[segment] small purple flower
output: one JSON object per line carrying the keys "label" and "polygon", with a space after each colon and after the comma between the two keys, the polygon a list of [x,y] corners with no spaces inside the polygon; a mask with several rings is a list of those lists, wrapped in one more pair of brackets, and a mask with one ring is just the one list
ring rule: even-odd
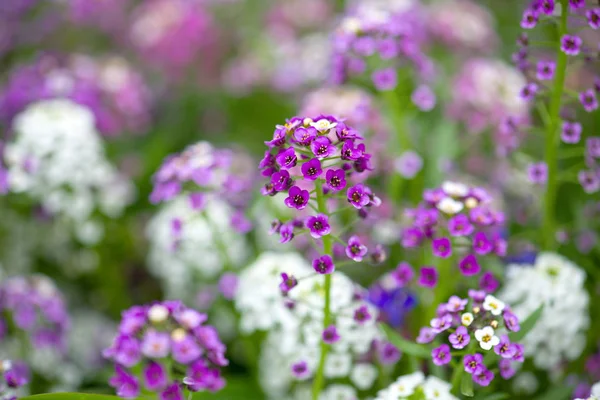
{"label": "small purple flower", "polygon": [[489,386],[489,385],[494,378],[495,377],[494,373],[484,367],[478,371],[474,373],[473,374],[473,381],[479,385],[485,387]]}
{"label": "small purple flower", "polygon": [[380,244],[376,244],[370,255],[370,260],[372,264],[377,265],[382,264],[387,258],[387,252],[384,246]]}
{"label": "small purple flower", "polygon": [[4,379],[7,387],[14,389],[21,387],[29,383],[30,379],[30,372],[28,366],[23,362],[11,362],[11,365],[9,369],[4,371]]}
{"label": "small purple flower", "polygon": [[484,232],[477,232],[474,237],[472,246],[474,252],[481,255],[485,255],[491,252],[494,248],[493,243],[489,240]]}
{"label": "small purple flower", "polygon": [[472,234],[474,230],[473,226],[466,215],[462,214],[458,214],[450,219],[448,222],[448,227],[449,231],[452,236],[468,236]]}
{"label": "small purple flower", "polygon": [[314,127],[311,126],[307,127],[298,127],[295,131],[293,135],[295,142],[301,145],[305,146],[309,146],[312,142],[317,136],[317,131]]}
{"label": "small purple flower", "polygon": [[464,358],[464,369],[466,373],[473,374],[478,373],[486,367],[483,364],[483,357],[480,353],[476,353],[472,355],[466,355]]}
{"label": "small purple flower", "polygon": [[457,296],[451,296],[448,302],[445,306],[445,308],[448,312],[455,313],[464,310],[468,302],[468,300],[467,299],[463,299]]}
{"label": "small purple flower", "polygon": [[170,385],[160,393],[159,398],[159,400],[185,400],[182,389],[179,383],[175,382],[174,383]]}
{"label": "small purple flower", "polygon": [[430,343],[434,340],[436,336],[436,332],[432,328],[426,327],[422,327],[420,330],[419,334],[416,339],[416,342],[420,344]]}
{"label": "small purple flower", "polygon": [[514,345],[516,350],[515,353],[515,355],[513,357],[513,361],[522,362],[520,363],[524,362],[524,347],[522,344],[516,343]]}
{"label": "small purple flower", "polygon": [[392,365],[397,363],[401,356],[401,353],[398,348],[389,342],[385,341],[386,342],[378,342],[377,349],[379,361],[384,365]]}
{"label": "small purple flower", "polygon": [[169,353],[170,347],[170,339],[168,333],[161,333],[151,330],[150,330],[145,333],[141,346],[141,352],[146,356],[152,358],[162,358],[166,357]]}
{"label": "small purple flower", "polygon": [[473,300],[474,304],[481,305],[484,301],[487,294],[484,290],[477,290],[469,289],[468,294],[469,297]]}
{"label": "small purple flower", "polygon": [[397,266],[395,270],[390,273],[395,282],[401,287],[408,285],[414,277],[414,272],[411,266],[407,262],[402,262]]}
{"label": "small purple flower", "polygon": [[375,54],[377,48],[377,44],[374,38],[369,36],[362,36],[364,37],[359,37],[354,40],[353,44],[353,48],[355,52],[359,55],[366,57],[370,56]]}
{"label": "small purple flower", "polygon": [[450,342],[455,349],[462,349],[466,347],[470,342],[470,336],[465,326],[459,326],[454,333],[450,334],[449,339]]}
{"label": "small purple flower", "polygon": [[545,185],[547,181],[548,175],[548,171],[547,166],[545,162],[540,162],[538,163],[533,163],[529,164],[528,169],[528,173],[529,181],[534,184]]}
{"label": "small purple flower", "polygon": [[345,252],[348,257],[349,258],[359,263],[367,253],[368,250],[366,246],[362,244],[358,237],[354,235],[349,238],[348,243],[345,249]]}
{"label": "small purple flower", "polygon": [[594,110],[598,109],[598,102],[595,91],[593,89],[589,89],[579,94],[579,99],[585,110],[585,111],[590,112],[594,111]]}
{"label": "small purple flower", "polygon": [[281,168],[285,169],[289,169],[297,165],[297,156],[293,148],[290,147],[286,149],[282,149],[276,156],[276,161],[280,166]]}
{"label": "small purple flower", "polygon": [[124,398],[137,398],[139,394],[140,390],[139,383],[136,377],[129,374],[125,368],[118,364],[115,364],[115,375],[109,379],[109,385],[116,389],[117,395]]}
{"label": "small purple flower", "polygon": [[296,278],[292,275],[288,275],[287,273],[281,273],[282,282],[279,285],[279,287],[282,292],[286,294],[287,293],[296,286],[297,286],[298,282]]}
{"label": "small purple flower", "polygon": [[543,13],[547,15],[553,15],[555,8],[555,0],[542,0],[541,3],[542,4],[538,3]]}
{"label": "small purple flower", "polygon": [[404,229],[402,233],[401,240],[402,247],[407,248],[414,248],[420,246],[424,238],[423,232],[420,229],[413,227]]}
{"label": "small purple flower", "polygon": [[422,111],[431,111],[435,107],[436,103],[436,97],[434,93],[429,86],[425,85],[419,85],[413,92],[411,96],[412,102]]}
{"label": "small purple flower", "polygon": [[366,186],[362,184],[357,184],[357,185],[350,187],[347,192],[347,198],[350,203],[357,209],[361,209],[369,204],[371,200],[370,201],[369,192],[370,192]]}
{"label": "small purple flower", "polygon": [[581,49],[582,44],[582,40],[580,37],[573,35],[569,35],[567,34],[562,36],[561,41],[561,50],[566,54],[571,56],[575,56],[579,54]]}
{"label": "small purple flower", "polygon": [[270,148],[279,147],[283,146],[286,142],[286,130],[285,126],[277,125],[273,135],[273,139],[270,141],[266,141],[265,144]]}
{"label": "small purple flower", "polygon": [[424,287],[433,288],[437,285],[438,273],[435,267],[422,267],[420,271],[420,275],[419,277],[418,284]]}
{"label": "small purple flower", "polygon": [[539,61],[537,65],[537,79],[542,80],[550,80],[554,79],[554,76],[556,67],[556,63],[553,61]]}
{"label": "small purple flower", "polygon": [[445,258],[449,258],[452,254],[452,245],[449,239],[445,237],[440,237],[442,238],[437,238],[432,241],[433,253],[436,257]]}
{"label": "small purple flower", "polygon": [[321,166],[321,162],[316,158],[314,158],[304,163],[301,167],[301,171],[305,179],[313,181],[317,179],[321,175],[323,171]]}
{"label": "small purple flower", "polygon": [[515,314],[508,310],[503,311],[503,317],[505,325],[508,330],[512,332],[518,332],[520,329],[519,319],[518,318]]}
{"label": "small purple flower", "polygon": [[505,359],[512,359],[515,355],[518,349],[510,341],[507,335],[501,335],[499,344],[494,347],[494,352],[498,355]]}
{"label": "small purple flower", "polygon": [[307,217],[306,226],[310,230],[310,234],[313,238],[317,239],[330,234],[331,229],[328,216],[324,214],[317,214],[319,215]]}
{"label": "small purple flower", "polygon": [[322,274],[331,274],[335,270],[335,266],[332,259],[329,255],[323,255],[311,261],[313,268],[317,273]]}
{"label": "small purple flower", "polygon": [[159,363],[152,361],[145,366],[143,374],[144,378],[144,384],[147,389],[152,391],[156,391],[160,390],[166,386],[168,382],[167,374],[165,368]]}
{"label": "small purple flower", "polygon": [[488,293],[492,293],[496,291],[499,286],[499,282],[494,276],[491,272],[487,271],[480,277],[479,284],[480,288]]}
{"label": "small purple flower", "polygon": [[423,160],[419,154],[411,150],[407,150],[402,153],[394,162],[394,169],[403,177],[407,179],[411,179],[415,177],[422,169],[423,165]]}
{"label": "small purple flower", "polygon": [[600,8],[595,8],[588,10],[586,13],[586,17],[588,21],[589,26],[593,29],[596,30],[600,28]]}
{"label": "small purple flower", "polygon": [[435,365],[441,366],[450,363],[452,358],[450,352],[450,348],[447,344],[443,344],[438,347],[433,349],[431,353],[432,357],[432,360]]}
{"label": "small purple flower", "polygon": [[218,285],[220,291],[224,298],[231,301],[234,297],[238,286],[239,280],[237,274],[230,272],[228,272],[223,274],[219,280]]}
{"label": "small purple flower", "polygon": [[538,13],[530,9],[526,9],[524,13],[520,24],[523,29],[532,29],[537,25],[538,19]]}
{"label": "small purple flower", "polygon": [[332,144],[330,139],[325,136],[321,136],[316,139],[310,144],[311,150],[315,156],[319,159],[327,158],[335,154],[337,148]]}
{"label": "small purple flower", "polygon": [[282,225],[281,226],[279,230],[280,238],[280,243],[287,243],[291,241],[294,237],[294,226],[293,224],[288,222]]}
{"label": "small purple flower", "polygon": [[526,101],[530,101],[534,100],[536,95],[537,95],[539,88],[537,84],[533,82],[527,84],[521,89],[520,96],[521,98]]}
{"label": "small purple flower", "polygon": [[561,138],[564,143],[573,144],[580,142],[582,131],[582,125],[578,122],[572,122],[564,121],[562,125],[561,134]]}
{"label": "small purple flower", "polygon": [[353,319],[360,325],[362,325],[367,321],[368,321],[373,318],[372,317],[366,305],[362,305],[354,311]]}
{"label": "small purple flower", "polygon": [[589,194],[597,192],[600,190],[600,178],[596,172],[594,171],[581,170],[578,174],[578,179],[583,188],[585,192]]}
{"label": "small purple flower", "polygon": [[577,9],[585,7],[585,0],[569,0],[569,5],[572,10],[577,10]]}
{"label": "small purple flower", "polygon": [[297,186],[292,186],[289,190],[288,197],[284,199],[285,205],[290,208],[294,208],[299,210],[303,210],[308,204],[310,197],[308,190],[303,190]]}
{"label": "small purple flower", "polygon": [[451,315],[447,314],[444,315],[440,317],[434,318],[430,322],[433,332],[437,334],[442,332],[448,329],[452,326],[453,319]]}
{"label": "small purple flower", "polygon": [[327,344],[332,344],[338,341],[340,338],[335,325],[331,325],[325,329],[322,334],[322,340]]}
{"label": "small purple flower", "polygon": [[206,199],[204,193],[198,192],[193,192],[195,193],[190,193],[188,197],[190,206],[193,210],[198,211],[199,211],[203,210],[206,203]]}
{"label": "small purple flower", "polygon": [[326,173],[326,184],[329,189],[334,192],[340,191],[346,187],[346,172],[342,169],[332,170],[334,169],[329,169]]}
{"label": "small purple flower", "polygon": [[172,348],[172,353],[174,360],[182,364],[188,364],[197,359],[202,354],[202,350],[191,336],[184,333],[183,337],[178,337],[172,340],[171,344]]}
{"label": "small purple flower", "polygon": [[310,375],[310,371],[306,362],[304,361],[300,361],[295,363],[291,366],[292,373],[295,378],[299,380],[303,380],[308,378]]}
{"label": "small purple flower", "polygon": [[510,360],[504,359],[500,359],[498,364],[501,377],[506,380],[507,380],[511,378],[516,374],[516,370],[512,367],[512,361]]}
{"label": "small purple flower", "polygon": [[466,276],[472,276],[477,274],[480,272],[481,268],[476,257],[472,254],[468,254],[461,260],[459,264],[459,268],[462,274]]}
{"label": "small purple flower", "polygon": [[387,68],[375,71],[372,75],[372,79],[375,86],[377,90],[384,91],[390,90],[394,89],[397,85],[397,71],[393,68]]}
{"label": "small purple flower", "polygon": [[271,175],[271,184],[274,190],[278,191],[282,191],[286,190],[290,187],[293,182],[288,171],[286,170],[283,170],[276,172]]}
{"label": "small purple flower", "polygon": [[393,38],[384,38],[379,41],[377,45],[377,49],[381,59],[386,60],[394,58],[398,56],[400,49],[397,40]]}

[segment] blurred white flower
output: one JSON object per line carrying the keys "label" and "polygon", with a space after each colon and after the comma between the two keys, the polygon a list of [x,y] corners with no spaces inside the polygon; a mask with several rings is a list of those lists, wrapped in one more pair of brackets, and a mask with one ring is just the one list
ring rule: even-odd
{"label": "blurred white flower", "polygon": [[538,368],[552,370],[565,360],[573,360],[579,357],[585,346],[585,330],[589,327],[590,321],[588,313],[589,296],[584,286],[585,272],[575,264],[555,253],[543,252],[538,255],[534,265],[509,265],[505,285],[499,297],[503,298],[521,320],[525,319],[541,305],[545,304],[542,316],[534,327],[524,339],[525,355],[531,357]]}

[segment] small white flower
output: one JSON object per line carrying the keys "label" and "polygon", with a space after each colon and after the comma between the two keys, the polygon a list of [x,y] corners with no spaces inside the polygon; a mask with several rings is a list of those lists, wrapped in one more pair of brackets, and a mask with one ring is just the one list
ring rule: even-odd
{"label": "small white flower", "polygon": [[359,389],[364,390],[368,389],[373,386],[374,381],[377,376],[378,372],[376,368],[372,364],[364,363],[359,363],[351,370],[350,378],[353,384]]}
{"label": "small white flower", "polygon": [[501,301],[491,295],[487,295],[484,301],[483,306],[484,309],[491,312],[492,314],[497,316],[501,314],[505,308],[505,304]]}
{"label": "small white flower", "polygon": [[353,400],[357,399],[357,395],[356,390],[352,387],[348,385],[336,384],[332,384],[323,391],[319,397],[320,400]]}
{"label": "small white flower", "polygon": [[461,321],[462,325],[466,326],[466,327],[471,325],[474,319],[474,317],[472,313],[463,313],[461,317]]}
{"label": "small white flower", "polygon": [[464,207],[463,203],[455,200],[450,197],[445,197],[437,204],[437,208],[441,211],[449,215],[453,215],[461,211]]}
{"label": "small white flower", "polygon": [[472,197],[467,197],[469,198],[465,199],[465,206],[469,209],[471,209],[476,207],[479,205],[479,201],[476,198]]}
{"label": "small white flower", "polygon": [[398,379],[395,383],[391,385],[389,394],[396,395],[401,398],[403,397],[407,397],[413,394],[416,388],[424,381],[424,377],[423,373],[419,371],[412,374],[400,377]]}
{"label": "small white flower", "polygon": [[355,17],[348,17],[343,20],[341,26],[342,31],[346,33],[358,34],[361,30],[362,27],[361,20]]}
{"label": "small white flower", "polygon": [[332,123],[326,119],[321,119],[317,121],[310,123],[311,126],[315,128],[320,132],[327,132],[337,126],[337,122]]}
{"label": "small white flower", "polygon": [[422,386],[423,391],[427,400],[457,400],[450,392],[452,386],[448,383],[438,378],[433,376],[429,376],[426,381]]}
{"label": "small white flower", "polygon": [[352,356],[348,353],[332,353],[334,354],[329,354],[326,360],[324,368],[324,373],[325,377],[332,378],[339,377],[343,377],[348,375],[351,369],[352,365]]}
{"label": "small white flower", "polygon": [[446,181],[442,185],[443,191],[448,195],[454,197],[463,197],[467,195],[469,191],[468,185],[456,182]]}
{"label": "small white flower", "polygon": [[169,312],[169,310],[164,306],[160,304],[156,304],[151,307],[150,308],[147,313],[148,319],[153,323],[160,323],[164,322],[168,318]]}
{"label": "small white flower", "polygon": [[475,331],[475,337],[479,342],[482,349],[486,350],[490,350],[490,349],[500,343],[500,339],[496,336],[493,328],[489,326],[484,327]]}

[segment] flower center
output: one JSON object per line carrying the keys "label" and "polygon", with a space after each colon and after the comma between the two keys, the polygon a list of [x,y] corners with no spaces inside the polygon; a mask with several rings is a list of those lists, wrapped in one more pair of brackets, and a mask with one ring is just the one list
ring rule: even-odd
{"label": "flower center", "polygon": [[484,343],[490,342],[492,338],[491,335],[487,334],[482,337],[482,342],[486,342]]}
{"label": "flower center", "polygon": [[316,230],[322,230],[323,226],[321,222],[320,221],[316,221],[313,226]]}
{"label": "flower center", "polygon": [[359,202],[361,198],[361,196],[358,192],[354,192],[352,195],[352,200],[355,202]]}
{"label": "flower center", "polygon": [[336,187],[340,186],[341,182],[340,178],[336,176],[335,176],[330,180],[330,184],[335,187]]}
{"label": "flower center", "polygon": [[312,167],[311,167],[307,170],[309,176],[310,175],[315,175],[317,171],[316,168]]}

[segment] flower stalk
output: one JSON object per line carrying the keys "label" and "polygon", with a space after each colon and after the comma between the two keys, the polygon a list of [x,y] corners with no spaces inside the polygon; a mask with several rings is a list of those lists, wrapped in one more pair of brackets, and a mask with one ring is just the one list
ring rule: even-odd
{"label": "flower stalk", "polygon": [[548,172],[543,212],[543,246],[546,250],[552,248],[555,242],[556,222],[555,215],[557,188],[558,190],[558,156],[559,138],[560,110],[565,81],[568,55],[562,50],[560,40],[567,32],[568,0],[561,0],[561,14],[558,26],[557,58],[555,78],[549,108],[549,122],[546,127],[545,154],[545,160]]}

